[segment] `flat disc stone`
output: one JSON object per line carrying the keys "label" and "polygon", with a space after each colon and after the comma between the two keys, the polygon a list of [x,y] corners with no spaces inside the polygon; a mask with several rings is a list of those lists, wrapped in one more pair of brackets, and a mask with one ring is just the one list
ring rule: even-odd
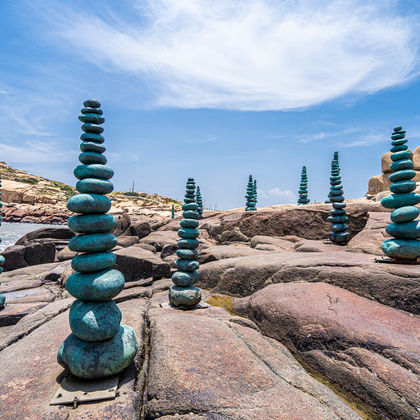
{"label": "flat disc stone", "polygon": [[177,241],[178,247],[181,249],[192,249],[197,248],[199,244],[198,240],[194,239],[181,239]]}
{"label": "flat disc stone", "polygon": [[416,219],[420,213],[420,211],[417,207],[413,206],[405,206],[397,209],[392,212],[391,216],[391,220],[394,222],[400,223],[404,222],[408,222],[412,221]]}
{"label": "flat disc stone", "polygon": [[97,143],[84,141],[80,145],[80,150],[83,152],[89,152],[104,153],[106,150],[107,149],[103,146]]}
{"label": "flat disc stone", "polygon": [[344,197],[342,196],[334,196],[332,194],[330,198],[331,202],[335,203],[339,203],[344,202]]}
{"label": "flat disc stone", "polygon": [[90,133],[94,133],[101,134],[104,130],[105,129],[101,126],[97,124],[88,123],[84,123],[83,125],[82,123],[81,129],[85,132]]}
{"label": "flat disc stone", "polygon": [[182,208],[184,211],[189,210],[197,210],[198,208],[198,204],[194,203],[186,203],[188,204],[184,204],[183,203]]}
{"label": "flat disc stone", "polygon": [[172,279],[173,283],[178,286],[185,287],[191,286],[197,282],[198,281],[199,273],[198,271],[188,272],[181,271],[177,271],[172,275]]}
{"label": "flat disc stone", "polygon": [[175,262],[175,267],[180,270],[183,271],[191,272],[199,269],[199,265],[198,261],[187,259],[178,258]]}
{"label": "flat disc stone", "polygon": [[391,142],[392,146],[397,146],[402,145],[406,143],[407,143],[408,140],[406,139],[397,139],[399,140],[395,140]]}
{"label": "flat disc stone", "polygon": [[79,155],[79,161],[84,164],[101,164],[105,165],[107,163],[107,159],[106,156],[100,153],[92,152],[84,152]]}
{"label": "flat disc stone", "polygon": [[58,352],[57,360],[60,365],[67,369],[75,376],[80,378],[91,379],[100,378],[113,375],[118,373],[125,369],[134,359],[138,349],[137,340],[134,331],[131,327],[122,324],[117,334],[110,339],[98,342],[91,342],[81,340],[73,334],[69,335],[61,346]]}
{"label": "flat disc stone", "polygon": [[392,258],[406,260],[414,260],[420,256],[420,241],[418,240],[389,239],[384,242],[381,247],[384,253],[388,256]]}
{"label": "flat disc stone", "polygon": [[381,201],[382,207],[393,209],[405,206],[409,206],[414,205],[420,203],[420,194],[414,193],[407,193],[403,194],[391,194],[385,197]]}
{"label": "flat disc stone", "polygon": [[335,223],[333,224],[342,223],[347,223],[348,221],[348,217],[346,216],[330,216],[326,219],[330,222]]}
{"label": "flat disc stone", "polygon": [[395,172],[401,170],[409,169],[413,169],[413,163],[412,161],[408,159],[403,159],[405,160],[400,160],[392,163],[390,166],[391,170]]}
{"label": "flat disc stone", "polygon": [[199,225],[199,221],[194,219],[182,219],[180,222],[181,227],[186,228],[197,228]]}
{"label": "flat disc stone", "polygon": [[113,248],[117,245],[118,241],[114,235],[110,233],[96,233],[92,234],[87,234],[83,235],[75,236],[70,240],[68,246],[71,251],[78,252],[89,252],[94,253],[107,251]]}
{"label": "flat disc stone", "polygon": [[400,181],[393,183],[390,187],[390,191],[394,193],[409,193],[415,190],[416,188],[416,183],[413,181]]}
{"label": "flat disc stone", "polygon": [[79,215],[73,216],[68,219],[68,226],[73,232],[80,233],[106,233],[111,231],[115,228],[117,223],[115,218],[109,214],[85,214],[83,215]]}
{"label": "flat disc stone", "polygon": [[385,230],[390,235],[397,238],[404,239],[415,239],[420,237],[420,221],[410,221],[412,222],[398,223],[392,223],[387,226]]}
{"label": "flat disc stone", "polygon": [[179,249],[176,251],[176,255],[181,258],[190,260],[197,259],[198,255],[198,251],[195,249]]}
{"label": "flat disc stone", "polygon": [[350,235],[349,232],[338,232],[340,233],[331,232],[329,235],[330,240],[335,243],[346,243],[350,239]]}
{"label": "flat disc stone", "polygon": [[73,196],[68,200],[67,205],[68,210],[77,213],[106,213],[111,209],[112,204],[109,198],[105,196],[97,194],[79,194]]}
{"label": "flat disc stone", "polygon": [[105,180],[98,179],[92,178],[87,178],[77,182],[76,189],[81,193],[105,194],[111,193],[113,190],[113,186],[112,182]]}
{"label": "flat disc stone", "polygon": [[178,230],[178,236],[184,239],[194,239],[198,237],[200,233],[199,232],[197,229],[191,228],[182,228]]}
{"label": "flat disc stone", "polygon": [[81,109],[81,113],[84,114],[88,114],[93,113],[101,115],[103,114],[103,112],[102,110],[98,108],[89,107],[85,107]]}
{"label": "flat disc stone", "polygon": [[88,341],[99,341],[109,339],[119,332],[122,315],[115,301],[99,302],[85,302],[78,299],[71,305],[69,319],[71,329],[74,335],[83,340]]}
{"label": "flat disc stone", "polygon": [[416,172],[415,170],[407,169],[408,170],[403,170],[390,174],[389,179],[390,182],[396,182],[405,180],[409,180],[415,177],[416,176]]}
{"label": "flat disc stone", "polygon": [[91,273],[74,273],[67,279],[65,287],[70,294],[78,299],[89,301],[106,301],[111,299],[118,295],[123,288],[125,282],[123,274],[119,271],[114,269],[110,269]]}
{"label": "flat disc stone", "polygon": [[185,287],[180,287],[173,284],[169,289],[169,300],[171,304],[177,307],[186,308],[192,308],[198,304],[201,300],[201,292],[199,288],[193,286]]}
{"label": "flat disc stone", "polygon": [[331,228],[332,232],[343,232],[347,230],[348,229],[348,225],[340,223],[336,223],[338,224],[332,224]]}
{"label": "flat disc stone", "polygon": [[400,145],[398,146],[393,146],[390,151],[393,153],[401,151],[404,151],[408,149],[408,146],[406,145]]}
{"label": "flat disc stone", "polygon": [[332,189],[330,192],[331,196],[334,197],[342,196],[344,192],[344,191],[340,189],[341,190],[336,189]]}
{"label": "flat disc stone", "polygon": [[74,257],[71,262],[71,265],[74,270],[83,273],[89,273],[108,269],[114,267],[116,263],[116,256],[111,252],[104,252],[102,253],[82,254]]}
{"label": "flat disc stone", "polygon": [[391,160],[394,162],[405,159],[411,159],[412,155],[412,153],[411,152],[407,150],[408,151],[399,151],[391,154]]}
{"label": "flat disc stone", "polygon": [[186,210],[188,211],[184,211],[182,214],[185,220],[186,219],[199,219],[199,215],[198,212],[190,210]]}
{"label": "flat disc stone", "polygon": [[82,133],[80,137],[81,140],[84,141],[98,143],[100,144],[104,142],[105,140],[105,139],[102,135],[95,133]]}
{"label": "flat disc stone", "polygon": [[109,167],[102,164],[86,164],[82,165],[78,165],[74,170],[74,176],[79,180],[87,178],[91,178],[110,179],[114,174],[113,169]]}
{"label": "flat disc stone", "polygon": [[99,108],[101,107],[101,103],[96,99],[88,99],[83,102],[84,107]]}
{"label": "flat disc stone", "polygon": [[343,209],[341,209],[333,208],[330,212],[331,215],[336,216],[341,216],[346,215],[346,211]]}
{"label": "flat disc stone", "polygon": [[104,123],[105,119],[100,114],[92,113],[82,113],[82,114],[78,116],[78,118],[81,122],[88,123],[100,124]]}

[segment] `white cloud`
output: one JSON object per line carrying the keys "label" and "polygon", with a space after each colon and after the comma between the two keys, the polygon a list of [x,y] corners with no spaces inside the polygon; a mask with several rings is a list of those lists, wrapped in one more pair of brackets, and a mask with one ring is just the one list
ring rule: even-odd
{"label": "white cloud", "polygon": [[270,189],[266,191],[264,189],[258,188],[257,191],[258,197],[266,201],[268,200],[272,203],[274,199],[278,203],[292,203],[296,201],[297,197],[292,191],[288,190],[283,190],[278,187]]}
{"label": "white cloud", "polygon": [[286,110],[307,107],[348,94],[370,93],[405,82],[417,74],[419,35],[415,17],[404,17],[398,13],[398,1],[350,0],[286,0],[282,1],[266,0],[137,0],[135,10],[102,10],[101,14],[89,13],[85,6],[79,11],[67,9],[59,2],[48,3],[43,10],[52,32],[47,33],[48,39],[58,41],[60,47],[67,46],[70,50],[107,71],[119,71],[141,77],[155,91],[154,106],[190,108],[205,107],[245,110]]}

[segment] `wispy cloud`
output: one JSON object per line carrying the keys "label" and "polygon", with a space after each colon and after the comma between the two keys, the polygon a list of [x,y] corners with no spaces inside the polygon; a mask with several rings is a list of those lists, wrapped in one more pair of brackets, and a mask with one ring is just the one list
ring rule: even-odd
{"label": "wispy cloud", "polygon": [[267,200],[273,201],[274,198],[277,202],[281,204],[286,203],[292,203],[296,201],[297,197],[292,191],[288,190],[283,190],[279,187],[275,187],[268,190],[266,190],[259,188],[257,189],[258,197]]}
{"label": "wispy cloud", "polygon": [[107,71],[132,74],[145,80],[154,89],[154,106],[190,108],[206,107],[245,110],[289,110],[310,106],[348,94],[370,93],[405,82],[418,73],[419,28],[414,17],[408,18],[398,14],[398,1],[379,2],[371,0],[338,0],[334,1],[290,0],[281,1],[259,0],[230,0],[215,2],[211,0],[137,0],[135,10],[128,11],[120,6],[94,14],[84,7],[80,10],[67,8],[60,2],[46,2],[44,7],[35,6],[48,22],[47,39],[56,41],[58,45]]}

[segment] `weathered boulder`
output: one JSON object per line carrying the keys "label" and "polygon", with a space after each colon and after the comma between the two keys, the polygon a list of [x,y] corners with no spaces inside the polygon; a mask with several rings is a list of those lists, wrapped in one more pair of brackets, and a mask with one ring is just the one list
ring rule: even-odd
{"label": "weathered boulder", "polygon": [[142,238],[150,234],[152,231],[150,224],[148,221],[136,221],[131,224],[131,235],[136,236],[141,239]]}
{"label": "weathered boulder", "polygon": [[222,245],[210,247],[204,249],[199,252],[198,259],[199,263],[202,264],[213,261],[217,261],[223,259],[230,258],[234,258],[243,256],[260,255],[265,253],[264,251],[260,251],[249,247],[250,246],[235,244],[237,245]]}
{"label": "weathered boulder", "polygon": [[58,261],[63,261],[70,260],[76,256],[77,254],[77,252],[72,251],[67,247],[69,246],[65,246],[64,248],[57,253],[57,257]]}
{"label": "weathered boulder", "polygon": [[310,365],[329,379],[361,399],[389,418],[417,418],[420,401],[418,390],[420,386],[420,344],[417,339],[420,333],[420,319],[409,314],[361,297],[340,288],[322,282],[317,284],[305,283],[294,283],[271,285],[246,298],[234,300],[234,310],[247,316],[257,324],[265,334],[280,341],[296,352]]}
{"label": "weathered boulder", "polygon": [[232,229],[223,231],[217,238],[221,243],[234,242],[247,242],[251,239],[245,235],[240,231],[239,227],[236,226]]}
{"label": "weathered boulder", "polygon": [[[287,239],[269,236],[259,235],[255,235],[251,241],[251,247],[256,249],[265,250],[279,250],[277,251],[286,250],[291,250],[294,245],[294,241]],[[266,248],[267,244],[272,248]],[[297,239],[302,240],[302,237]]]}
{"label": "weathered boulder", "polygon": [[16,243],[16,245],[26,245],[32,242],[36,242],[42,239],[49,239],[64,240],[68,241],[74,236],[74,232],[72,232],[69,228],[65,227],[55,228],[45,227],[47,228],[41,228],[28,233],[21,237]]}
{"label": "weathered boulder", "polygon": [[131,221],[130,217],[127,212],[122,214],[113,216],[116,218],[117,223],[114,229],[111,233],[117,237],[123,235],[129,236],[131,233]]}
{"label": "weathered boulder", "polygon": [[176,245],[179,238],[176,231],[162,231],[158,230],[160,231],[155,231],[140,240],[139,244],[147,244],[153,246],[158,253],[167,245]]}
{"label": "weathered boulder", "polygon": [[56,249],[54,243],[39,243],[33,242],[28,245],[15,245],[7,248],[3,253],[5,259],[5,263],[3,267],[4,271],[9,271],[29,266],[54,262],[56,253]]}
{"label": "weathered boulder", "polygon": [[134,236],[119,236],[118,239],[118,245],[125,248],[126,247],[132,246],[138,244],[139,242],[139,241],[138,237]]}

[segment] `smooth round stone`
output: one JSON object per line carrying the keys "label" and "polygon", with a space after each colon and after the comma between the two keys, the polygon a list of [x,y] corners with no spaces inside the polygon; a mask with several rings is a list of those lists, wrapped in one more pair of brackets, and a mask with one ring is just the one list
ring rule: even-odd
{"label": "smooth round stone", "polygon": [[176,271],[172,276],[172,280],[175,285],[182,287],[186,287],[191,286],[197,282],[199,276],[199,272],[198,271],[188,272],[180,271]]}
{"label": "smooth round stone", "polygon": [[403,170],[390,174],[389,179],[390,182],[396,182],[404,180],[409,180],[415,177],[416,175],[416,171],[414,170],[406,169],[408,170]]}
{"label": "smooth round stone", "polygon": [[412,153],[411,152],[407,150],[408,151],[402,151],[396,152],[391,154],[391,160],[394,162],[405,159],[411,159],[412,155]]}
{"label": "smooth round stone", "polygon": [[186,228],[197,228],[199,225],[199,221],[194,219],[182,219],[180,222],[181,227]]}
{"label": "smooth round stone", "polygon": [[0,255],[0,266],[3,266],[5,262],[5,257],[2,255]]}
{"label": "smooth round stone", "polygon": [[198,257],[198,251],[195,249],[179,249],[176,251],[176,255],[181,258],[190,260],[197,259]]}
{"label": "smooth round stone", "polygon": [[331,228],[332,232],[343,232],[347,230],[348,229],[348,225],[346,224],[339,223],[337,224],[332,224]]}
{"label": "smooth round stone", "polygon": [[310,201],[308,199],[304,198],[299,198],[297,201],[298,204],[306,204]]}
{"label": "smooth round stone", "polygon": [[177,307],[184,308],[192,308],[199,304],[201,300],[201,292],[199,288],[192,286],[187,287],[183,287],[172,285],[169,289],[169,300],[172,305]]}
{"label": "smooth round stone", "polygon": [[91,133],[101,134],[104,130],[105,129],[101,126],[97,124],[87,123],[83,123],[85,124],[82,124],[81,128],[84,132]]}
{"label": "smooth round stone", "polygon": [[415,190],[416,188],[416,183],[413,181],[400,181],[393,183],[390,187],[390,191],[394,193],[409,193]]}
{"label": "smooth round stone", "polygon": [[344,192],[343,190],[339,189],[332,189],[330,192],[331,196],[335,197],[342,196]]}
{"label": "smooth round stone", "polygon": [[383,207],[393,209],[405,206],[413,206],[420,203],[420,194],[414,193],[407,193],[403,194],[391,194],[385,197],[381,200],[381,204]]}
{"label": "smooth round stone", "polygon": [[92,273],[74,273],[68,278],[65,285],[66,289],[72,296],[85,301],[107,301],[117,296],[124,287],[125,281],[123,274],[119,271],[114,269],[110,269]]}
{"label": "smooth round stone", "polygon": [[116,226],[117,223],[115,217],[109,214],[87,214],[83,215],[79,215],[73,216],[68,219],[68,225],[70,229],[74,232],[79,233],[104,233],[112,231]]}
{"label": "smooth round stone", "polygon": [[408,222],[412,221],[417,218],[420,213],[420,211],[417,207],[413,206],[405,206],[399,208],[395,210],[391,213],[391,220],[394,222],[399,223]]}
{"label": "smooth round stone", "polygon": [[331,192],[331,194],[330,201],[334,203],[339,203],[344,201],[344,197],[342,195],[338,196],[333,196]]}
{"label": "smooth round stone", "polygon": [[330,181],[340,181],[341,183],[341,177],[339,176],[331,176],[330,179]]}
{"label": "smooth round stone", "polygon": [[82,133],[80,137],[81,140],[84,141],[97,143],[102,144],[105,140],[103,136],[99,134],[93,133]]}
{"label": "smooth round stone", "polygon": [[408,140],[406,139],[397,139],[399,140],[395,140],[391,142],[392,146],[397,146],[402,145],[406,143],[407,143]]}
{"label": "smooth round stone", "polygon": [[399,132],[401,133],[396,133],[391,135],[391,139],[393,140],[397,140],[402,139],[405,137],[405,132]]}
{"label": "smooth round stone", "polygon": [[350,238],[350,233],[348,232],[342,232],[334,233],[336,232],[331,232],[329,235],[330,240],[335,243],[340,244],[342,244],[347,243]]}
{"label": "smooth round stone", "polygon": [[114,174],[113,169],[109,167],[102,164],[92,164],[88,165],[78,165],[73,172],[75,177],[80,180],[83,179],[90,178],[111,179]]}
{"label": "smooth round stone", "polygon": [[77,300],[71,305],[69,317],[70,327],[74,335],[83,340],[88,341],[99,341],[109,339],[119,332],[122,315],[115,301],[100,302],[85,302]]}
{"label": "smooth round stone", "polygon": [[343,187],[341,183],[341,180],[337,181],[332,181],[330,182],[331,186],[335,189],[343,189]]}
{"label": "smooth round stone", "polygon": [[333,202],[332,204],[335,209],[344,209],[346,207],[346,203],[344,202]]}
{"label": "smooth round stone", "polygon": [[84,107],[99,108],[101,107],[101,103],[96,99],[88,99],[83,102]]}
{"label": "smooth round stone", "polygon": [[4,295],[0,293],[0,309],[3,309],[5,306],[5,302],[6,298],[5,295]]}
{"label": "smooth round stone", "polygon": [[85,114],[89,114],[92,113],[102,115],[103,113],[102,109],[89,107],[85,107],[81,109],[81,113]]}
{"label": "smooth round stone", "polygon": [[81,340],[73,334],[70,334],[63,343],[58,351],[57,358],[58,363],[64,368],[68,370],[76,377],[87,379],[95,379],[113,375],[119,373],[131,364],[135,357],[138,349],[137,340],[134,331],[131,327],[125,325],[121,325],[118,333],[108,340],[97,342],[90,342]]}
{"label": "smooth round stone", "polygon": [[109,211],[112,205],[112,204],[109,198],[105,196],[97,194],[78,194],[73,196],[68,200],[67,205],[68,210],[77,213],[105,213]]}
{"label": "smooth round stone", "polygon": [[194,249],[198,247],[199,243],[200,242],[196,239],[181,239],[177,241],[178,247],[181,249]]}
{"label": "smooth round stone", "polygon": [[410,221],[412,222],[398,223],[392,223],[387,226],[385,230],[390,235],[397,238],[404,239],[415,239],[420,237],[420,221]]}
{"label": "smooth round stone", "polygon": [[178,230],[178,236],[184,239],[194,239],[198,237],[200,233],[199,232],[197,229],[190,228],[186,228],[184,229],[182,228]]}
{"label": "smooth round stone", "polygon": [[99,144],[92,142],[87,142],[85,141],[80,144],[80,150],[83,152],[89,152],[104,153],[106,150],[107,149],[103,146]]}
{"label": "smooth round stone", "polygon": [[101,164],[105,165],[107,163],[107,159],[103,154],[94,152],[84,152],[79,155],[79,161],[84,164]]}
{"label": "smooth round stone", "polygon": [[183,203],[182,208],[184,211],[189,210],[197,210],[198,208],[198,204],[194,203],[186,203],[188,204],[184,204]]}
{"label": "smooth round stone", "polygon": [[107,251],[113,248],[117,245],[118,241],[116,237],[110,233],[95,233],[89,234],[76,236],[72,238],[69,242],[68,246],[71,251],[78,252],[92,252],[94,253]]}
{"label": "smooth round stone", "polygon": [[194,271],[199,269],[199,265],[198,261],[187,259],[178,258],[175,262],[175,266],[178,270],[190,272]]}
{"label": "smooth round stone", "polygon": [[77,255],[72,259],[71,264],[72,268],[76,271],[83,273],[90,273],[105,270],[114,267],[116,263],[116,256],[111,252],[105,252],[101,253],[97,253]]}
{"label": "smooth round stone", "polygon": [[113,192],[113,186],[112,182],[105,180],[98,179],[92,178],[87,178],[77,182],[76,189],[81,193],[103,194],[107,194]]}
{"label": "smooth round stone", "polygon": [[196,203],[196,199],[194,198],[189,198],[185,197],[184,199],[184,203]]}
{"label": "smooth round stone", "polygon": [[81,122],[88,123],[100,124],[104,123],[105,120],[104,117],[103,117],[98,114],[93,113],[89,113],[83,114],[82,112],[82,114],[78,116],[78,118]]}
{"label": "smooth round stone", "polygon": [[344,223],[348,222],[348,217],[346,216],[329,216],[327,219],[328,221],[333,223],[335,224],[340,223]]}
{"label": "smooth round stone", "polygon": [[[394,135],[397,131],[398,132],[402,130],[402,127],[400,126],[396,126],[394,129],[394,133],[393,133]],[[405,134],[405,131],[404,132]]]}
{"label": "smooth round stone", "polygon": [[392,258],[404,260],[416,260],[420,255],[420,240],[407,240],[409,241],[398,239],[390,239],[383,242],[381,247],[384,253],[388,256]]}
{"label": "smooth round stone", "polygon": [[185,219],[199,219],[199,215],[198,212],[190,210],[186,210],[188,211],[184,211],[182,214]]}
{"label": "smooth round stone", "polygon": [[408,146],[406,145],[400,145],[398,146],[394,146],[389,150],[393,153],[397,152],[402,151],[408,150]]}

